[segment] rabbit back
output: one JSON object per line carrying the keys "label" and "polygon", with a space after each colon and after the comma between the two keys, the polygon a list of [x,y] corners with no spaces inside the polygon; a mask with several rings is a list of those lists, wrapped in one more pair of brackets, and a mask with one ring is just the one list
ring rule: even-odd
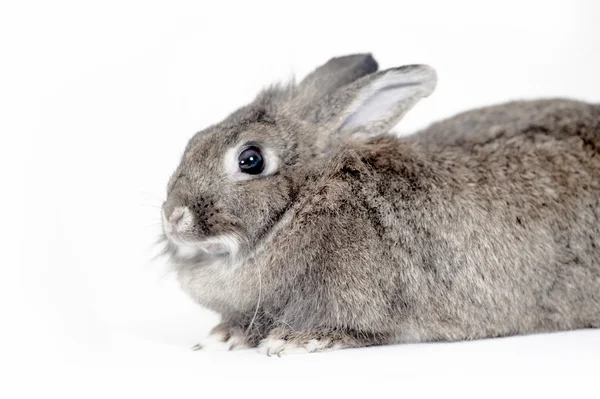
{"label": "rabbit back", "polygon": [[507,138],[542,129],[550,134],[567,135],[582,135],[598,144],[598,135],[597,130],[600,123],[598,119],[598,105],[567,99],[545,99],[529,101],[516,101],[479,108],[460,113],[452,117],[434,123],[411,137],[424,144],[434,146],[459,146],[473,144],[482,144],[496,138]]}

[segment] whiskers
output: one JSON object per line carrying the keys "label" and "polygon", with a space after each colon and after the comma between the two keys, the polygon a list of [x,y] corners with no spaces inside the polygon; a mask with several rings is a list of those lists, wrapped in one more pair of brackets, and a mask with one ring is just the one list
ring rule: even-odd
{"label": "whiskers", "polygon": [[152,201],[158,201],[159,204],[162,204],[165,200],[165,198],[159,195],[154,194],[146,191],[141,191],[141,195],[142,194]]}
{"label": "whiskers", "polygon": [[161,210],[162,208],[162,207],[158,205],[152,204],[140,204],[140,206],[145,207],[156,208],[154,209]]}
{"label": "whiskers", "polygon": [[158,249],[157,253],[151,257],[151,260],[154,261],[167,256],[172,256],[175,252],[176,248],[175,248],[174,244],[169,241],[165,233],[164,232],[160,234],[152,245],[153,247]]}
{"label": "whiskers", "polygon": [[150,251],[155,254],[150,255],[150,261],[153,262],[166,256],[172,256],[175,252],[175,247],[168,239],[163,229],[162,212],[162,205],[165,200],[163,197],[146,191],[141,191],[141,194],[144,198],[144,202],[139,204],[141,208],[154,209],[157,211],[154,217],[147,217],[149,224],[143,226],[145,229],[158,230],[158,236],[155,241],[150,243]]}

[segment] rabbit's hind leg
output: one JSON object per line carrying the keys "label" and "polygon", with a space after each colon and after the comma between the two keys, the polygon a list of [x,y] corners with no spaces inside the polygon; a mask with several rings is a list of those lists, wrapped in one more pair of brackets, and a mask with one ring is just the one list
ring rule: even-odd
{"label": "rabbit's hind leg", "polygon": [[296,331],[286,328],[276,328],[270,331],[266,339],[262,340],[259,346],[259,352],[272,356],[330,351],[340,349],[377,345],[382,344],[381,340],[370,334],[357,334],[337,329],[317,329],[309,331]]}

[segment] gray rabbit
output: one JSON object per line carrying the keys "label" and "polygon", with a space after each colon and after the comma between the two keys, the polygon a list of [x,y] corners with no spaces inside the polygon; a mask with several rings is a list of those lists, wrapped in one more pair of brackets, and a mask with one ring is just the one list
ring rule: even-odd
{"label": "gray rabbit", "polygon": [[298,84],[274,85],[220,123],[194,135],[168,185],[168,197],[162,208],[166,247],[184,290],[199,303],[221,314],[222,322],[195,349],[257,347],[268,356],[408,342],[465,340],[600,326],[600,105],[565,100],[517,102],[466,112],[404,138],[388,133],[416,102],[432,93],[436,84],[436,72],[426,65],[412,65],[380,71],[371,55],[360,54],[331,59]]}

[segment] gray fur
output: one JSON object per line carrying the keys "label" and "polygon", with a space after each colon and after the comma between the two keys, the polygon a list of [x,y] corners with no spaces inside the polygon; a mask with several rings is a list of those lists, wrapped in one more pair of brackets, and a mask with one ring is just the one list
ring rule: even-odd
{"label": "gray fur", "polygon": [[[238,237],[240,248],[236,255],[200,256],[190,260],[182,259],[173,245],[168,246],[183,287],[197,302],[222,314],[223,324],[216,329],[242,334],[246,345],[255,346],[267,338],[312,351],[405,342],[471,339],[593,327],[600,327],[600,106],[567,100],[515,102],[467,112],[438,123],[414,135],[401,138],[365,128],[360,136],[342,133],[349,103],[381,76],[369,68],[354,68],[368,75],[341,78],[324,93],[310,84],[275,86],[260,94],[255,102],[193,137],[169,185],[165,213],[182,204],[193,210],[196,225],[187,238],[192,241],[227,233]],[[260,141],[277,152],[282,164],[275,174],[247,181],[230,181],[220,168],[224,152],[238,141]],[[396,123],[402,111],[381,122],[387,129]],[[282,345],[266,353],[286,353]],[[319,70],[305,82],[318,81]]]}

